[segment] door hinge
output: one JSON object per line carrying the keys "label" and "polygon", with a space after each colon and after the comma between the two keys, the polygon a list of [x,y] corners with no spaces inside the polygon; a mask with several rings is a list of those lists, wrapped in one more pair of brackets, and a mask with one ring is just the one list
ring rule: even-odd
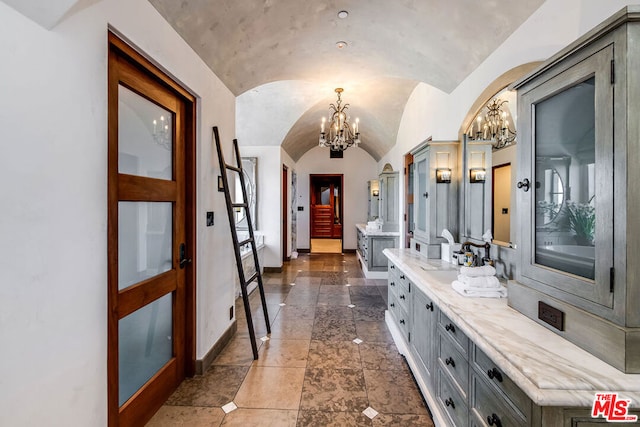
{"label": "door hinge", "polygon": [[613,293],[614,291],[615,277],[615,272],[614,267],[611,267],[610,270],[610,293]]}
{"label": "door hinge", "polygon": [[404,221],[407,221],[407,215],[405,212],[404,217]]}
{"label": "door hinge", "polygon": [[409,331],[408,336],[408,341],[411,342],[411,334]]}
{"label": "door hinge", "polygon": [[611,81],[610,82],[611,84],[615,84],[615,60],[612,59],[610,65],[611,69],[610,71],[610,75]]}

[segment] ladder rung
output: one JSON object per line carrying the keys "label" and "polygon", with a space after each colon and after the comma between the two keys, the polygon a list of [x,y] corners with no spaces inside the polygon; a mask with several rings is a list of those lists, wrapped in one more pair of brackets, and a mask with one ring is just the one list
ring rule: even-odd
{"label": "ladder rung", "polygon": [[226,164],[225,165],[226,169],[228,169],[237,172],[241,172],[241,168],[239,167],[234,166]]}
{"label": "ladder rung", "polygon": [[238,243],[238,247],[239,245],[240,247],[245,245],[245,244],[253,242],[254,240],[253,238],[249,237],[249,238],[245,240]]}
{"label": "ladder rung", "polygon": [[248,206],[248,204],[246,203],[233,203],[232,206],[234,208],[247,208]]}
{"label": "ladder rung", "polygon": [[246,282],[247,285],[254,281],[258,276],[258,273],[257,272],[253,274]]}

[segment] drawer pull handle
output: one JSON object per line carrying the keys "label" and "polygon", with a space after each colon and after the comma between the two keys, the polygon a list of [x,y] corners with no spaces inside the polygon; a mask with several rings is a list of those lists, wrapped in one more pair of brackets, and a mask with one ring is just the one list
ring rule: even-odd
{"label": "drawer pull handle", "polygon": [[494,413],[493,412],[491,416],[487,416],[487,422],[489,426],[503,427],[502,426],[501,422],[498,416]]}
{"label": "drawer pull handle", "polygon": [[401,277],[400,278],[404,280],[405,279],[405,275],[403,274],[399,276]]}
{"label": "drawer pull handle", "polygon": [[393,307],[391,308],[395,307],[395,304],[394,303],[390,303],[390,307]]}
{"label": "drawer pull handle", "polygon": [[395,266],[393,265],[392,264],[390,268],[392,269],[395,269]]}
{"label": "drawer pull handle", "polygon": [[455,405],[454,402],[451,397],[447,398],[444,402],[446,406],[451,406],[452,409],[455,409]]}
{"label": "drawer pull handle", "polygon": [[405,296],[406,295],[402,294],[400,295],[400,299],[405,300]]}
{"label": "drawer pull handle", "polygon": [[455,368],[455,362],[451,357],[447,357],[445,361],[446,365],[450,365],[451,367]]}
{"label": "drawer pull handle", "polygon": [[498,382],[502,382],[503,380],[502,374],[501,374],[495,367],[487,371],[487,374],[490,379],[494,379],[498,381]]}
{"label": "drawer pull handle", "polygon": [[453,324],[449,323],[449,324],[445,326],[446,331],[448,331],[452,333],[455,333],[455,326]]}
{"label": "drawer pull handle", "polygon": [[405,324],[405,320],[403,319],[401,319],[400,322],[400,324]]}
{"label": "drawer pull handle", "polygon": [[390,282],[390,286],[394,287],[395,285],[395,283],[394,282]]}
{"label": "drawer pull handle", "polygon": [[433,303],[428,303],[430,304],[426,304],[426,309],[431,311],[435,310],[434,309]]}

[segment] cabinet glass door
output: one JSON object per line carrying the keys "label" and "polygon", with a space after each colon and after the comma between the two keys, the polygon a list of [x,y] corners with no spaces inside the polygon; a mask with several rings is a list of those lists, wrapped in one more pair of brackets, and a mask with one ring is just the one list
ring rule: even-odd
{"label": "cabinet glass door", "polygon": [[414,161],[414,221],[415,219],[414,235],[419,238],[427,239],[428,209],[428,187],[429,175],[428,150],[415,156]]}
{"label": "cabinet glass door", "polygon": [[[546,286],[610,307],[612,299],[609,287],[610,269],[613,265],[613,101],[613,87],[609,73],[612,48],[607,48],[544,83],[523,96],[526,117],[531,117],[530,133],[524,143],[531,141],[531,146],[524,145],[523,177],[530,176],[530,191],[520,193],[530,216],[523,221],[523,275]],[[526,190],[526,182],[522,182],[521,188]]]}

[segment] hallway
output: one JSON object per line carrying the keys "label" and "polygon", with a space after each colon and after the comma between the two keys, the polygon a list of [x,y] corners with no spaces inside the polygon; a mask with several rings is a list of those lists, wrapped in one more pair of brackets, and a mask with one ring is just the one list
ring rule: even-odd
{"label": "hallway", "polygon": [[[285,264],[282,273],[263,275],[272,331],[269,341],[260,341],[259,360],[253,361],[243,307],[240,299],[236,304],[238,332],[204,375],[186,379],[147,426],[376,426],[391,425],[414,426],[433,426],[429,413],[403,357],[398,353],[384,321],[387,296],[386,280],[363,279],[355,254],[301,254],[298,258]],[[265,337],[266,331],[258,293],[254,292],[251,298],[257,337]],[[231,402],[239,408],[225,414],[222,407]],[[367,416],[362,412],[370,407],[378,413],[372,412]]]}

